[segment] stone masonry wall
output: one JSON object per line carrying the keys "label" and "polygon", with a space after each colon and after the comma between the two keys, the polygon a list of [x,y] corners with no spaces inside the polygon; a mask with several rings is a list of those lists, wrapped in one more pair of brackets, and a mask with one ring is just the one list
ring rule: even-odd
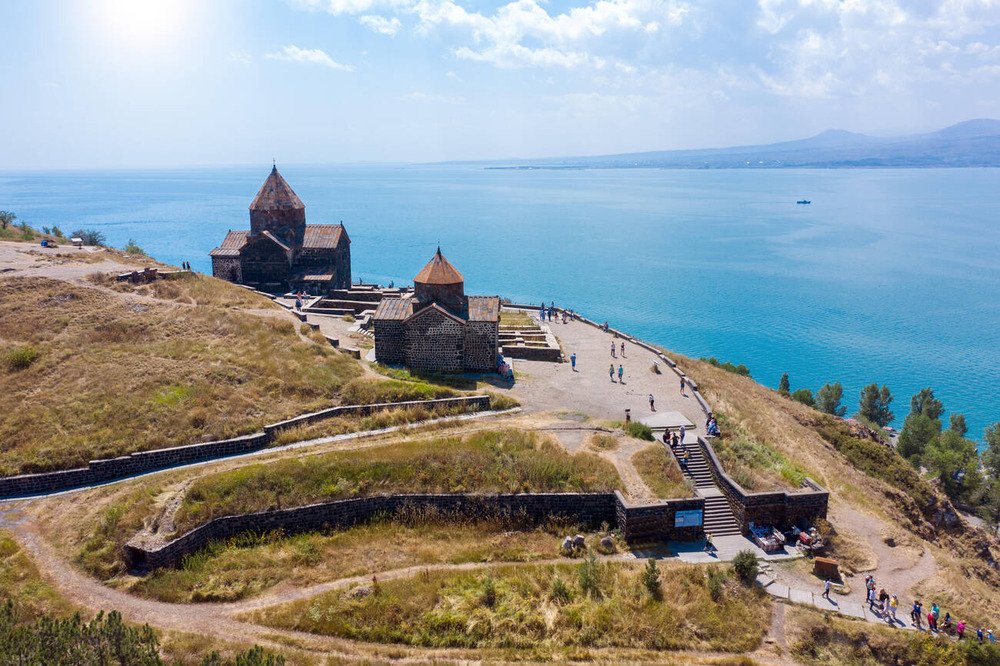
{"label": "stone masonry wall", "polygon": [[242,277],[240,257],[212,257],[213,276],[218,278],[237,283],[242,282]]}
{"label": "stone masonry wall", "polygon": [[628,506],[619,492],[610,493],[446,494],[414,494],[366,497],[340,500],[300,507],[216,518],[159,547],[151,549],[131,544],[124,546],[124,555],[130,569],[145,570],[175,565],[186,555],[197,551],[215,540],[224,539],[249,530],[260,532],[281,529],[288,534],[320,529],[344,529],[367,521],[378,515],[386,515],[408,508],[435,509],[445,513],[473,517],[489,517],[505,515],[534,524],[556,516],[572,519],[594,530],[604,524],[611,528],[617,527],[628,541],[644,541],[696,539],[702,533],[700,528],[673,528],[674,511],[704,507],[704,500],[700,498],[667,501],[648,506]]}
{"label": "stone masonry wall", "polygon": [[464,354],[464,366],[466,370],[488,372],[496,369],[499,329],[498,322],[471,321],[467,324],[466,331]]}
{"label": "stone masonry wall", "polygon": [[387,364],[402,364],[405,360],[405,328],[402,321],[394,320],[374,320],[374,329],[376,362]]}
{"label": "stone masonry wall", "polygon": [[359,414],[363,415],[382,410],[414,406],[435,407],[464,405],[470,409],[485,410],[489,408],[489,396],[470,396],[464,397],[396,403],[339,406],[265,426],[264,431],[230,439],[134,453],[126,456],[92,461],[84,468],[0,478],[0,498],[12,498],[47,493],[101,483],[187,464],[247,453],[266,448],[280,430],[339,416]]}
{"label": "stone masonry wall", "polygon": [[421,372],[463,372],[464,359],[465,324],[457,321],[436,310],[428,309],[406,322],[405,341],[405,364],[408,368]]}

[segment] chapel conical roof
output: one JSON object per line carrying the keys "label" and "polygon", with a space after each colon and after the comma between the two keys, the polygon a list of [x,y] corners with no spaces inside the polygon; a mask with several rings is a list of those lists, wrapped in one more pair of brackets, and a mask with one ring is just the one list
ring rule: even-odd
{"label": "chapel conical roof", "polygon": [[274,210],[305,209],[304,204],[277,170],[275,165],[250,205],[250,210]]}
{"label": "chapel conical roof", "polygon": [[434,256],[414,278],[414,283],[438,285],[455,284],[459,284],[464,282],[464,278],[460,272],[445,258],[439,246]]}

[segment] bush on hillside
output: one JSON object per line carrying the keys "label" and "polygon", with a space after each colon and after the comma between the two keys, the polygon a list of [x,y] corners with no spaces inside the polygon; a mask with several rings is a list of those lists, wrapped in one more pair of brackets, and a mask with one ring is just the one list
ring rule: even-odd
{"label": "bush on hillside", "polygon": [[94,229],[78,229],[71,234],[72,237],[80,238],[83,242],[84,245],[101,246],[105,244],[106,239],[103,233]]}
{"label": "bush on hillside", "polygon": [[130,255],[143,256],[147,256],[147,253],[138,245],[134,239],[129,239],[127,243],[123,248],[123,251]]}
{"label": "bush on hillside", "polygon": [[34,363],[39,357],[40,353],[35,347],[28,345],[21,345],[13,348],[5,352],[2,357],[3,365],[8,372],[13,372],[25,369]]}
{"label": "bush on hillside", "polygon": [[736,365],[729,361],[720,361],[715,357],[702,357],[700,360],[713,366],[744,377],[751,377],[751,374],[747,366],[743,364]]}
{"label": "bush on hillside", "polygon": [[812,392],[806,388],[800,388],[791,393],[791,398],[796,401],[811,407],[815,407],[816,405]]}
{"label": "bush on hillside", "polygon": [[624,425],[624,430],[628,435],[637,439],[648,441],[654,441],[654,437],[651,428],[647,425],[634,420],[632,420]]}
{"label": "bush on hillside", "polygon": [[746,585],[752,585],[756,579],[759,570],[757,556],[753,551],[746,549],[737,553],[733,560],[733,569],[741,581]]}

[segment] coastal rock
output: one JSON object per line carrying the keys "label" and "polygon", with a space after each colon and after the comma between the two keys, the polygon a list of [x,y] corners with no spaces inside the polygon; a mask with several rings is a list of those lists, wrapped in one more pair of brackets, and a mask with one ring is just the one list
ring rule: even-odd
{"label": "coastal rock", "polygon": [[586,544],[585,537],[582,535],[578,534],[573,537],[572,541],[574,547],[582,549],[586,548]]}
{"label": "coastal rock", "polygon": [[608,552],[614,552],[615,548],[614,540],[609,536],[603,536],[600,541],[600,546],[603,551]]}

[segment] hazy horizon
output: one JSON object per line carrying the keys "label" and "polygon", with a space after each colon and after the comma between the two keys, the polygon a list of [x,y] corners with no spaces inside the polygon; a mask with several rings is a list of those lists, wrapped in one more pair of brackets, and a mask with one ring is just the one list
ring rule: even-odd
{"label": "hazy horizon", "polygon": [[833,128],[871,135],[900,135],[930,131],[972,118],[1000,117],[1000,3],[995,0],[942,0],[938,2],[807,0],[759,0],[754,3],[672,0],[225,0],[210,3],[187,0],[15,0],[0,7],[0,74],[1,170],[176,168],[280,164],[433,163],[445,161],[483,161],[724,147],[796,140]]}

